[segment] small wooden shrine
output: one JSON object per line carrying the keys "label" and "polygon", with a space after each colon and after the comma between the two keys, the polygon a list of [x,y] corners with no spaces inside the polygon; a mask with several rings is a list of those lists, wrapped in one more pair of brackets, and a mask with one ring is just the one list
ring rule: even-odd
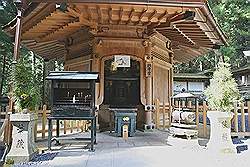
{"label": "small wooden shrine", "polygon": [[[216,23],[212,13],[208,5],[206,0],[129,0],[72,0],[68,1],[62,0],[33,0],[31,1],[22,1],[21,8],[17,18],[4,27],[5,32],[11,36],[16,38],[16,45],[21,40],[22,45],[45,59],[51,59],[63,57],[66,71],[88,71],[99,72],[100,76],[100,82],[96,87],[96,105],[99,109],[98,116],[98,123],[101,129],[108,128],[110,120],[109,109],[111,107],[119,108],[128,107],[137,108],[137,128],[141,128],[150,129],[154,127],[152,120],[152,112],[154,109],[154,101],[158,99],[162,102],[169,103],[173,92],[173,63],[186,62],[205,53],[211,49],[217,49],[226,43],[224,35]],[[21,21],[23,27],[19,27]]]}

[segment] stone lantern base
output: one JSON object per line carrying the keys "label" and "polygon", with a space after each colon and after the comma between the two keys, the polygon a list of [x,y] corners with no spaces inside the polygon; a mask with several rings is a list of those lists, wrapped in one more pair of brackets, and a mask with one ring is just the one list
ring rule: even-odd
{"label": "stone lantern base", "polygon": [[13,126],[12,135],[12,145],[10,151],[7,156],[5,160],[13,160],[15,164],[16,163],[27,162],[38,152],[38,150],[35,145],[34,140],[34,123],[36,118],[35,114],[31,114],[29,113],[25,114],[21,113],[16,113],[18,114],[11,114],[10,116],[10,120]]}
{"label": "stone lantern base", "polygon": [[221,153],[226,154],[230,153],[231,154],[235,154],[236,152],[236,148],[233,144],[231,137],[231,120],[233,116],[234,115],[230,112],[210,111],[208,111],[207,115],[210,120],[211,131],[210,132],[210,139],[207,145],[207,149],[213,152],[214,153]]}

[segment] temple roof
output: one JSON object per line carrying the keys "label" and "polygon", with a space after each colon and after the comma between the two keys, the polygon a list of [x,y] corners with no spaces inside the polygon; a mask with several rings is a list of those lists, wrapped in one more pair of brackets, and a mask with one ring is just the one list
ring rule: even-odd
{"label": "temple roof", "polygon": [[[213,15],[206,1],[202,0],[140,0],[72,0],[67,4],[62,3],[59,5],[54,2],[66,2],[62,0],[39,0],[33,0],[25,11],[23,20],[21,41],[23,45],[37,54],[47,59],[64,56],[67,52],[67,44],[71,35],[81,31],[87,31],[91,32],[92,29],[98,29],[98,25],[125,25],[154,30],[162,34],[171,40],[174,53],[174,61],[185,62],[205,53],[210,49],[226,44],[226,40],[224,35],[216,23]],[[3,28],[10,36],[14,36],[15,32],[15,20],[14,20]],[[89,46],[89,43],[84,44]]]}
{"label": "temple roof", "polygon": [[200,73],[174,73],[174,81],[207,81],[211,79],[212,78],[208,76]]}
{"label": "temple roof", "polygon": [[245,66],[237,68],[237,69],[232,70],[232,73],[236,75],[239,74],[250,74],[250,63],[246,64]]}

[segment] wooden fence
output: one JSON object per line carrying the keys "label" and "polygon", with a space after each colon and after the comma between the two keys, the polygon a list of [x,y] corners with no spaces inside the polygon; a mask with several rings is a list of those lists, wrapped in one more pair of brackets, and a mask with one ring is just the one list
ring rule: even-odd
{"label": "wooden fence", "polygon": [[[165,130],[165,129],[170,127],[172,122],[171,117],[173,108],[178,108],[179,105],[186,108],[191,109],[194,113],[195,111],[195,121],[196,127],[199,131],[199,136],[202,137],[207,137],[209,136],[210,126],[207,116],[208,107],[205,101],[200,104],[197,101],[194,105],[194,102],[188,101],[175,101],[174,100],[173,105],[169,105],[169,103],[162,103],[157,99],[156,98],[155,104],[156,108],[154,113],[153,114],[153,119],[157,129],[161,129]],[[232,126],[232,130],[231,135],[234,136],[250,136],[250,101],[249,101],[247,102],[246,102],[235,105],[234,110],[234,115],[232,121],[231,119]]]}
{"label": "wooden fence", "polygon": [[[35,128],[34,132],[35,140],[36,142],[38,138],[43,139],[47,137],[48,133],[47,118],[50,114],[50,110],[48,110],[46,105],[44,105],[42,109],[42,110],[33,111],[37,114],[37,116],[38,118],[35,123]],[[63,121],[59,121],[59,132],[65,134],[67,134],[77,132],[82,132],[87,131],[89,125],[88,121],[82,120],[61,120]],[[55,132],[56,130],[56,124],[53,124],[53,130],[51,131]],[[55,120],[54,122],[56,122]]]}
{"label": "wooden fence", "polygon": [[[196,126],[199,131],[199,136],[204,137],[209,137],[209,130],[210,126],[209,121],[207,118],[207,112],[208,108],[205,102],[198,104],[198,102],[195,104],[190,101],[186,102],[187,101],[175,101],[173,106],[168,103],[161,103],[158,99],[155,102],[156,109],[153,115],[153,119],[157,129],[165,129],[171,127],[171,117],[173,108],[177,108],[179,103],[183,108],[185,106],[195,112],[195,118],[196,116],[195,122]],[[250,136],[250,101],[235,105],[234,111],[234,116],[232,120],[231,119],[232,125],[232,129],[231,136]],[[47,118],[50,113],[45,104],[41,110],[34,111],[37,115],[38,119],[35,123],[34,133],[35,137],[35,140],[41,139],[45,139],[48,133]],[[60,133],[66,134],[83,131],[87,131],[89,125],[88,121],[72,120],[64,120],[59,122],[60,129]],[[4,137],[7,142],[12,140],[6,132],[10,132],[11,128],[8,123],[7,124],[5,120],[4,125],[6,125],[4,131],[1,127],[0,132],[4,132]],[[5,115],[7,119],[9,115],[1,111],[1,115]],[[56,124],[53,125],[53,132],[57,131],[56,130]]]}

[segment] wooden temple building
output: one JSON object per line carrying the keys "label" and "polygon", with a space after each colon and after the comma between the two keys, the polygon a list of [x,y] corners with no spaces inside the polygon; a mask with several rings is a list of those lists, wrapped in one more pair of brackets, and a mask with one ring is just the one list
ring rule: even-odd
{"label": "wooden temple building", "polygon": [[98,113],[98,117],[100,128],[104,128],[108,126],[110,121],[109,112],[110,107],[137,107],[137,124],[138,128],[144,128],[148,129],[153,128],[152,115],[155,100],[169,104],[173,91],[173,63],[186,62],[205,53],[211,49],[218,49],[219,46],[226,43],[225,37],[216,22],[206,0],[36,0],[28,1],[20,0],[18,16],[14,20],[4,27],[5,32],[15,38],[16,46],[15,53],[20,41],[22,46],[27,48],[45,59],[64,58],[64,64],[65,70],[74,71],[90,71],[99,72],[100,76],[100,82],[96,88],[96,104],[99,109]]}
{"label": "wooden temple building", "polygon": [[180,93],[184,91],[187,92],[192,93],[192,94],[197,96],[198,97],[203,95],[204,91],[207,87],[209,84],[209,80],[212,78],[202,73],[174,73],[173,79],[174,83],[173,90],[174,91],[174,95]]}

